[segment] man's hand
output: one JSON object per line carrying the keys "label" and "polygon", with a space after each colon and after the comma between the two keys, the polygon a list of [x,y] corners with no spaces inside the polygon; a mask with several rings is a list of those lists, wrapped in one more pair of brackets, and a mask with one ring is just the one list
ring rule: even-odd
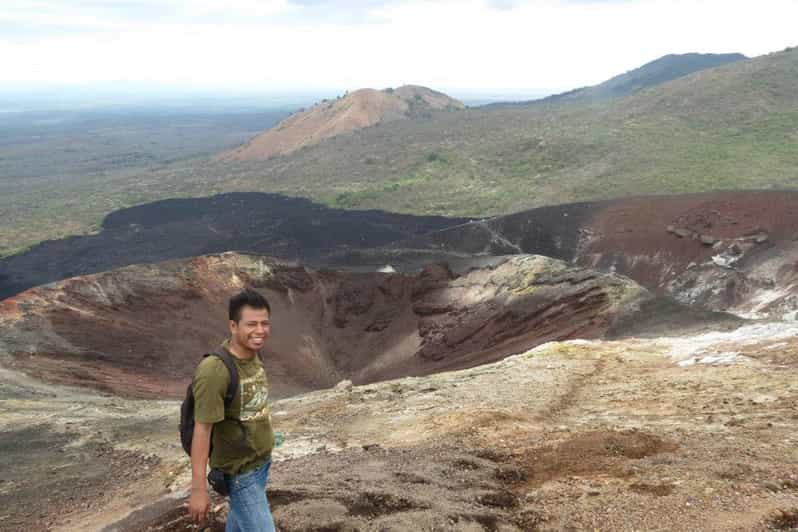
{"label": "man's hand", "polygon": [[210,509],[210,498],[207,490],[201,489],[192,489],[189,504],[189,513],[191,518],[194,523],[201,523],[207,520]]}

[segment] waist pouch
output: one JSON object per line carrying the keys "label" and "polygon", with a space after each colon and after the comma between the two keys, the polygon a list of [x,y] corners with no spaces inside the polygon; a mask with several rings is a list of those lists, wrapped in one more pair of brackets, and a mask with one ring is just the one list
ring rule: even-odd
{"label": "waist pouch", "polygon": [[229,496],[229,485],[225,477],[224,472],[219,469],[212,468],[208,474],[207,479],[210,485],[216,493],[222,496]]}

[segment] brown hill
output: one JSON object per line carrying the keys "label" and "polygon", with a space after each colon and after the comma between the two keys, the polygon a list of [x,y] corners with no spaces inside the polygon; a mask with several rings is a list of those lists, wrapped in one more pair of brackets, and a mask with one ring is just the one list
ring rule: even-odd
{"label": "brown hill", "polygon": [[407,85],[394,89],[379,90],[371,89],[361,89],[334,100],[324,100],[309,109],[295,113],[271,129],[259,134],[242,146],[220,154],[218,158],[224,160],[259,160],[293,152],[305,146],[315,145],[327,138],[372,126],[379,123],[422,116],[434,110],[457,110],[465,107],[462,103],[442,93],[420,86]]}

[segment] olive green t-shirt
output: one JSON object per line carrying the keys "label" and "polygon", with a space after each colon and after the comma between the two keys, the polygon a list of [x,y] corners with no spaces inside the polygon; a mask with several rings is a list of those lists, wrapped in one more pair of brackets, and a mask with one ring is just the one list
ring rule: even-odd
{"label": "olive green t-shirt", "polygon": [[[194,375],[193,390],[195,402],[195,421],[213,424],[210,466],[232,475],[242,473],[256,468],[270,457],[274,441],[274,437],[268,399],[268,388],[267,377],[262,363],[257,356],[245,361],[231,355],[237,367],[239,375],[239,390],[226,412],[224,406],[224,396],[230,381],[230,374],[221,359],[216,356],[207,356],[199,365]],[[246,435],[241,437],[242,425]]]}

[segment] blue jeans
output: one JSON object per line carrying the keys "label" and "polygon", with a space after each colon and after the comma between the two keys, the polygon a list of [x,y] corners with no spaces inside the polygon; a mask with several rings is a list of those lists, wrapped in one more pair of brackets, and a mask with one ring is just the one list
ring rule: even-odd
{"label": "blue jeans", "polygon": [[224,532],[275,532],[275,527],[266,496],[266,487],[271,460],[269,460],[256,469],[239,475],[227,476],[230,491],[229,496],[229,512]]}

